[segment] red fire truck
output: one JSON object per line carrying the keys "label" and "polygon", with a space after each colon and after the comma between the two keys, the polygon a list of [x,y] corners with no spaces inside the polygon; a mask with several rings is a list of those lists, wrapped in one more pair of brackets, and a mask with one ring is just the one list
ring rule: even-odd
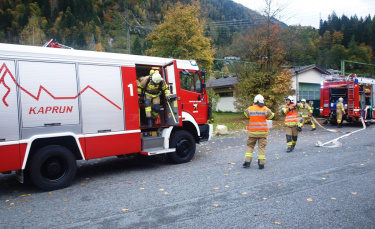
{"label": "red fire truck", "polygon": [[374,110],[375,106],[374,102],[375,94],[375,79],[370,78],[358,77],[354,74],[348,76],[334,75],[327,75],[321,87],[320,116],[325,117],[333,125],[337,124],[336,119],[336,103],[341,96],[344,100],[344,106],[347,115],[344,115],[343,120],[350,122],[358,122],[361,116],[363,117],[367,125],[370,125],[372,120],[375,115]]}
{"label": "red fire truck", "polygon": [[[5,173],[15,172],[17,179],[21,182],[28,178],[39,188],[45,190],[53,190],[67,187],[75,176],[78,160],[87,160],[97,158],[138,154],[149,155],[166,154],[175,163],[189,162],[195,154],[196,143],[209,140],[212,135],[212,125],[206,123],[211,113],[204,81],[205,76],[204,71],[200,71],[195,61],[182,60],[154,57],[64,49],[5,44],[0,45],[0,172]],[[162,93],[158,122],[149,128],[145,119],[144,105],[138,101],[136,78],[148,75],[151,69],[157,69],[168,84],[171,92],[171,98],[169,102]]]}

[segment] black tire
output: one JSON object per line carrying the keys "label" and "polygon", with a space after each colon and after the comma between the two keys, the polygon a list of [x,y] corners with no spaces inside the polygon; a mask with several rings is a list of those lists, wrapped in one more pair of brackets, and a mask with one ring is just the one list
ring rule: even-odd
{"label": "black tire", "polygon": [[196,144],[195,140],[193,136],[190,132],[183,130],[178,130],[180,131],[173,132],[171,137],[170,144],[170,148],[176,148],[176,151],[173,152],[168,154],[169,159],[174,163],[178,164],[183,163],[189,162],[194,156],[196,149]]}
{"label": "black tire", "polygon": [[28,171],[30,178],[34,185],[43,190],[48,191],[64,188],[70,185],[76,173],[77,167],[76,159],[75,158],[71,151],[64,147],[56,145],[50,145],[40,149],[30,158]]}

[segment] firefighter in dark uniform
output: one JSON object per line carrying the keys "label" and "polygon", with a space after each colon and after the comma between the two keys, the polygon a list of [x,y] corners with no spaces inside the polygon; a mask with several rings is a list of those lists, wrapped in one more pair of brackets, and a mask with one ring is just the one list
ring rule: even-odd
{"label": "firefighter in dark uniform", "polygon": [[148,120],[148,127],[152,127],[153,125],[153,117],[151,116],[157,117],[159,113],[160,109],[160,95],[164,92],[165,95],[168,100],[169,98],[170,91],[168,90],[168,86],[165,81],[161,76],[159,72],[160,71],[155,70],[155,71],[151,76],[147,76],[142,78],[139,84],[139,89],[140,87],[143,91],[144,89],[145,99],[145,110],[146,116]]}

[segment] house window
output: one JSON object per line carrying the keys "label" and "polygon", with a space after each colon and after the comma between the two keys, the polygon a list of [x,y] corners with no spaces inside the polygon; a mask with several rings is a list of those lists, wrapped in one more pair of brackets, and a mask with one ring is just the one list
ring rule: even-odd
{"label": "house window", "polygon": [[320,85],[318,84],[300,83],[299,86],[299,96],[298,100],[300,101],[301,99],[312,100],[320,100]]}

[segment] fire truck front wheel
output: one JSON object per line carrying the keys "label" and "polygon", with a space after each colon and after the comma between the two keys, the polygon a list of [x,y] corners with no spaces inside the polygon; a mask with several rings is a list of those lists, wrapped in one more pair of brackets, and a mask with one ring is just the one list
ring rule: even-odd
{"label": "fire truck front wheel", "polygon": [[168,154],[169,159],[173,162],[178,164],[183,163],[189,162],[193,157],[195,153],[196,148],[196,144],[195,140],[193,136],[190,132],[183,130],[179,130],[171,134],[170,147],[172,148],[176,148],[176,151],[173,152]]}
{"label": "fire truck front wheel", "polygon": [[40,149],[30,158],[29,169],[29,174],[30,178],[34,185],[43,190],[48,191],[64,188],[70,185],[75,175],[77,168],[76,160],[73,154],[66,148],[61,146],[55,145],[49,145],[51,146],[46,146]]}

